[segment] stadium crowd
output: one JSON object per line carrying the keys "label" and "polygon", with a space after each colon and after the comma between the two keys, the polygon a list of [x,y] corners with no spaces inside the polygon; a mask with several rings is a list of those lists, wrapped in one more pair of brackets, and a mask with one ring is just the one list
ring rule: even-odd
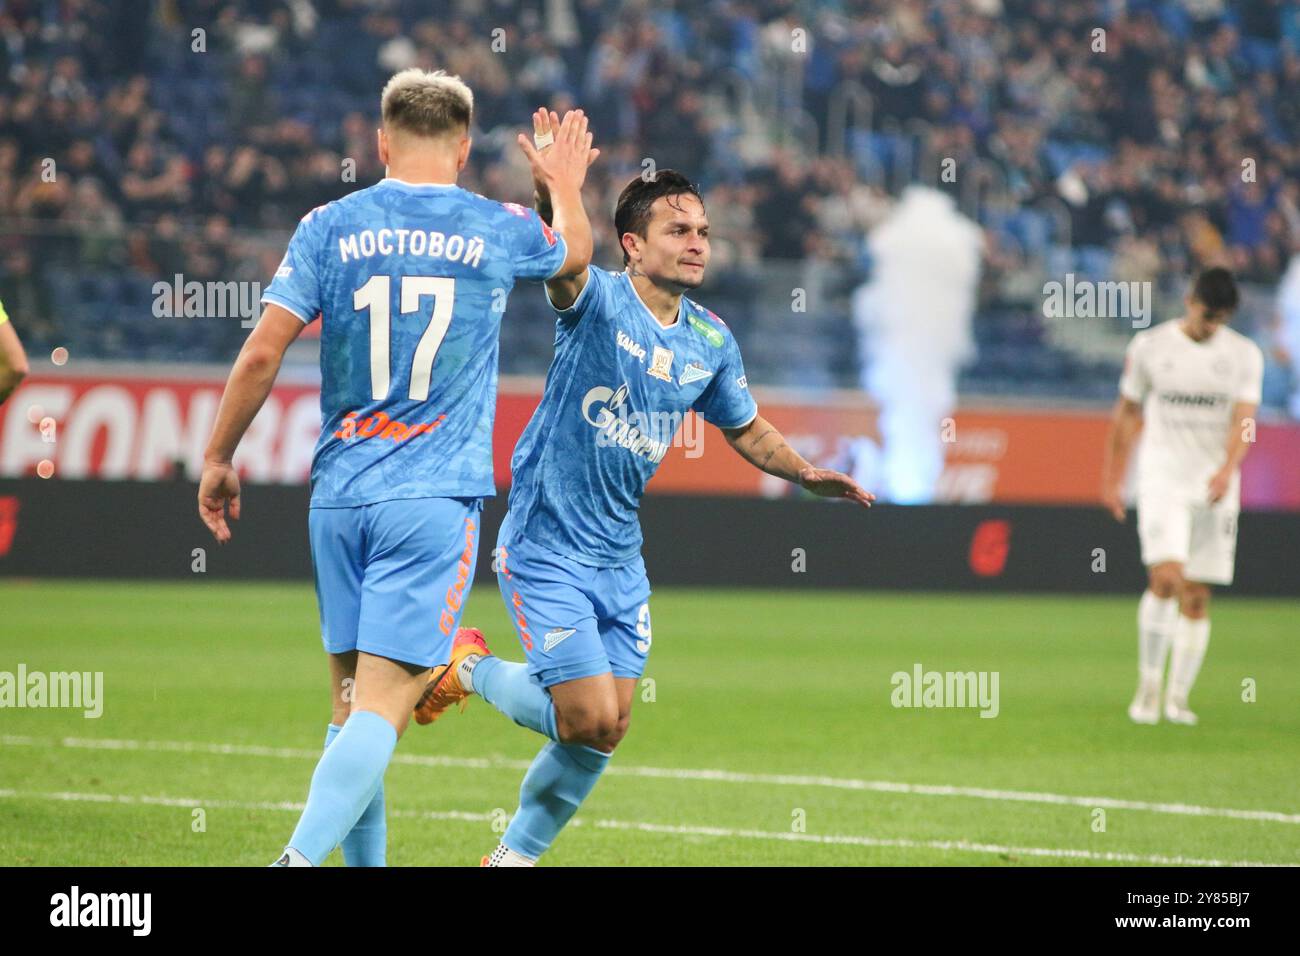
{"label": "stadium crowd", "polygon": [[[491,196],[529,202],[527,175],[512,138],[539,102],[584,107],[604,153],[587,186],[606,264],[618,261],[607,215],[617,191],[647,161],[682,169],[703,183],[713,222],[718,280],[755,274],[768,259],[827,263],[859,277],[867,267],[863,238],[902,183],[921,178],[951,192],[985,228],[988,245],[982,316],[1006,311],[1009,281],[1052,245],[1066,250],[1065,266],[1101,278],[1148,279],[1170,289],[1198,264],[1225,263],[1247,281],[1276,283],[1300,241],[1300,9],[1281,0],[1076,0],[658,0],[652,3],[577,0],[450,2],[391,0],[3,0],[0,4],[0,220],[0,296],[40,344],[68,334],[63,296],[130,301],[157,279],[267,277],[289,231],[303,211],[382,177],[373,143],[378,91],[389,74],[408,65],[443,69],[466,78],[476,92],[476,147],[462,184]],[[223,333],[200,340],[197,356],[225,360],[239,339]],[[91,350],[111,353],[138,345],[130,335],[94,338]],[[955,182],[938,175],[943,159],[956,160]],[[1022,314],[1017,324],[1033,339],[1035,320]]]}

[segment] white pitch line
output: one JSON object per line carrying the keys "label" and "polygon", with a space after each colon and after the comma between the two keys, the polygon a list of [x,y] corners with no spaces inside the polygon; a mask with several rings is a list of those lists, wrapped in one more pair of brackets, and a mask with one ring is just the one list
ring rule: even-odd
{"label": "white pitch line", "polygon": [[[850,835],[828,835],[715,827],[667,825],[636,821],[574,818],[567,826],[720,839],[738,839],[876,848],[915,849],[995,855],[1061,859],[1105,863],[1127,863],[1153,865],[1218,867],[1292,867],[1300,864],[1240,860],[1236,861],[1120,852],[1104,852],[1067,848],[1025,847],[971,842],[964,840],[919,840],[878,838]],[[254,802],[158,796],[91,793],[23,791],[0,789],[0,799],[34,800],[170,807],[267,811],[300,812],[305,805],[300,802]],[[494,814],[463,811],[433,811],[389,810],[389,817],[462,822],[489,822]]]}
{"label": "white pitch line", "polygon": [[[816,787],[895,794],[969,798],[1003,802],[1016,802],[1140,811],[1177,815],[1215,817],[1300,825],[1300,813],[1201,806],[1182,803],[1140,801],[1098,796],[1080,796],[1043,792],[926,784],[807,775],[758,774],[712,769],[679,769],[621,765],[615,762],[606,769],[605,774],[652,778],[782,786]],[[231,756],[253,756],[286,759],[319,759],[320,750],[237,744],[216,744],[181,741],[145,741],[124,739],[68,738],[53,740],[13,735],[0,735],[0,744],[16,746],[60,746],[75,749],[200,753]],[[532,762],[502,758],[471,758],[399,754],[394,754],[391,763],[422,766],[480,769],[526,769]]]}

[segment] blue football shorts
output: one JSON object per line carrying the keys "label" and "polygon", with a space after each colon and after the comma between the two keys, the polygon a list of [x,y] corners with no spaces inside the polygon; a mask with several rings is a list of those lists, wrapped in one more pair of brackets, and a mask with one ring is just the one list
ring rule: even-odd
{"label": "blue football shorts", "polygon": [[430,497],[386,501],[355,507],[309,509],[309,533],[324,648],[329,654],[354,650],[426,667],[448,663],[465,601],[469,595],[477,559],[483,499]]}
{"label": "blue football shorts", "polygon": [[620,567],[595,569],[514,534],[507,516],[500,533],[494,564],[501,593],[526,655],[530,677],[545,687],[611,671],[615,678],[639,678],[644,671],[652,640],[649,601],[651,591],[642,558]]}

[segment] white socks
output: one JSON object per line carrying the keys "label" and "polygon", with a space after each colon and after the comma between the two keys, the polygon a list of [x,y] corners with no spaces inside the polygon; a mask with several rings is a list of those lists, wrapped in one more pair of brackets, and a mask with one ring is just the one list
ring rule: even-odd
{"label": "white socks", "polygon": [[[1156,723],[1159,719],[1160,686],[1165,682],[1165,718],[1177,723],[1194,724],[1197,717],[1187,709],[1188,697],[1197,677],[1208,646],[1210,623],[1208,618],[1193,619],[1180,614],[1176,598],[1160,599],[1149,589],[1142,594],[1138,612],[1140,682],[1138,692],[1129,710],[1129,717],[1137,723]],[[1168,680],[1164,682],[1166,655],[1170,657]]]}
{"label": "white socks", "polygon": [[476,654],[468,654],[458,665],[457,676],[461,685],[468,693],[476,693],[472,683],[472,675],[475,665],[482,659],[484,655]]}
{"label": "white socks", "polygon": [[535,861],[509,848],[502,843],[491,854],[484,865],[491,867],[531,867],[535,866]]}
{"label": "white socks", "polygon": [[271,866],[276,867],[311,867],[312,863],[299,851],[292,847],[286,847],[281,857]]}
{"label": "white socks", "polygon": [[1142,683],[1158,687],[1162,680],[1165,668],[1166,655],[1176,628],[1176,622],[1179,618],[1176,598],[1160,599],[1149,589],[1142,594],[1138,611],[1139,669]]}
{"label": "white socks", "polygon": [[1166,698],[1185,705],[1198,674],[1207,649],[1210,630],[1209,618],[1193,619],[1180,615],[1173,633],[1170,672]]}

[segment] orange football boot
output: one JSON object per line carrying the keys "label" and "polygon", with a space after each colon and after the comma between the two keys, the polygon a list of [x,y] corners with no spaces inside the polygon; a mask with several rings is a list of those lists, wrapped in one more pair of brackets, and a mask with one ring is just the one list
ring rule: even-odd
{"label": "orange football boot", "polygon": [[439,718],[452,704],[460,703],[462,712],[467,705],[470,694],[462,685],[457,674],[458,665],[469,654],[491,655],[480,629],[460,627],[454,640],[450,663],[432,669],[428,683],[414,710],[414,716],[417,723],[423,725],[431,723]]}

